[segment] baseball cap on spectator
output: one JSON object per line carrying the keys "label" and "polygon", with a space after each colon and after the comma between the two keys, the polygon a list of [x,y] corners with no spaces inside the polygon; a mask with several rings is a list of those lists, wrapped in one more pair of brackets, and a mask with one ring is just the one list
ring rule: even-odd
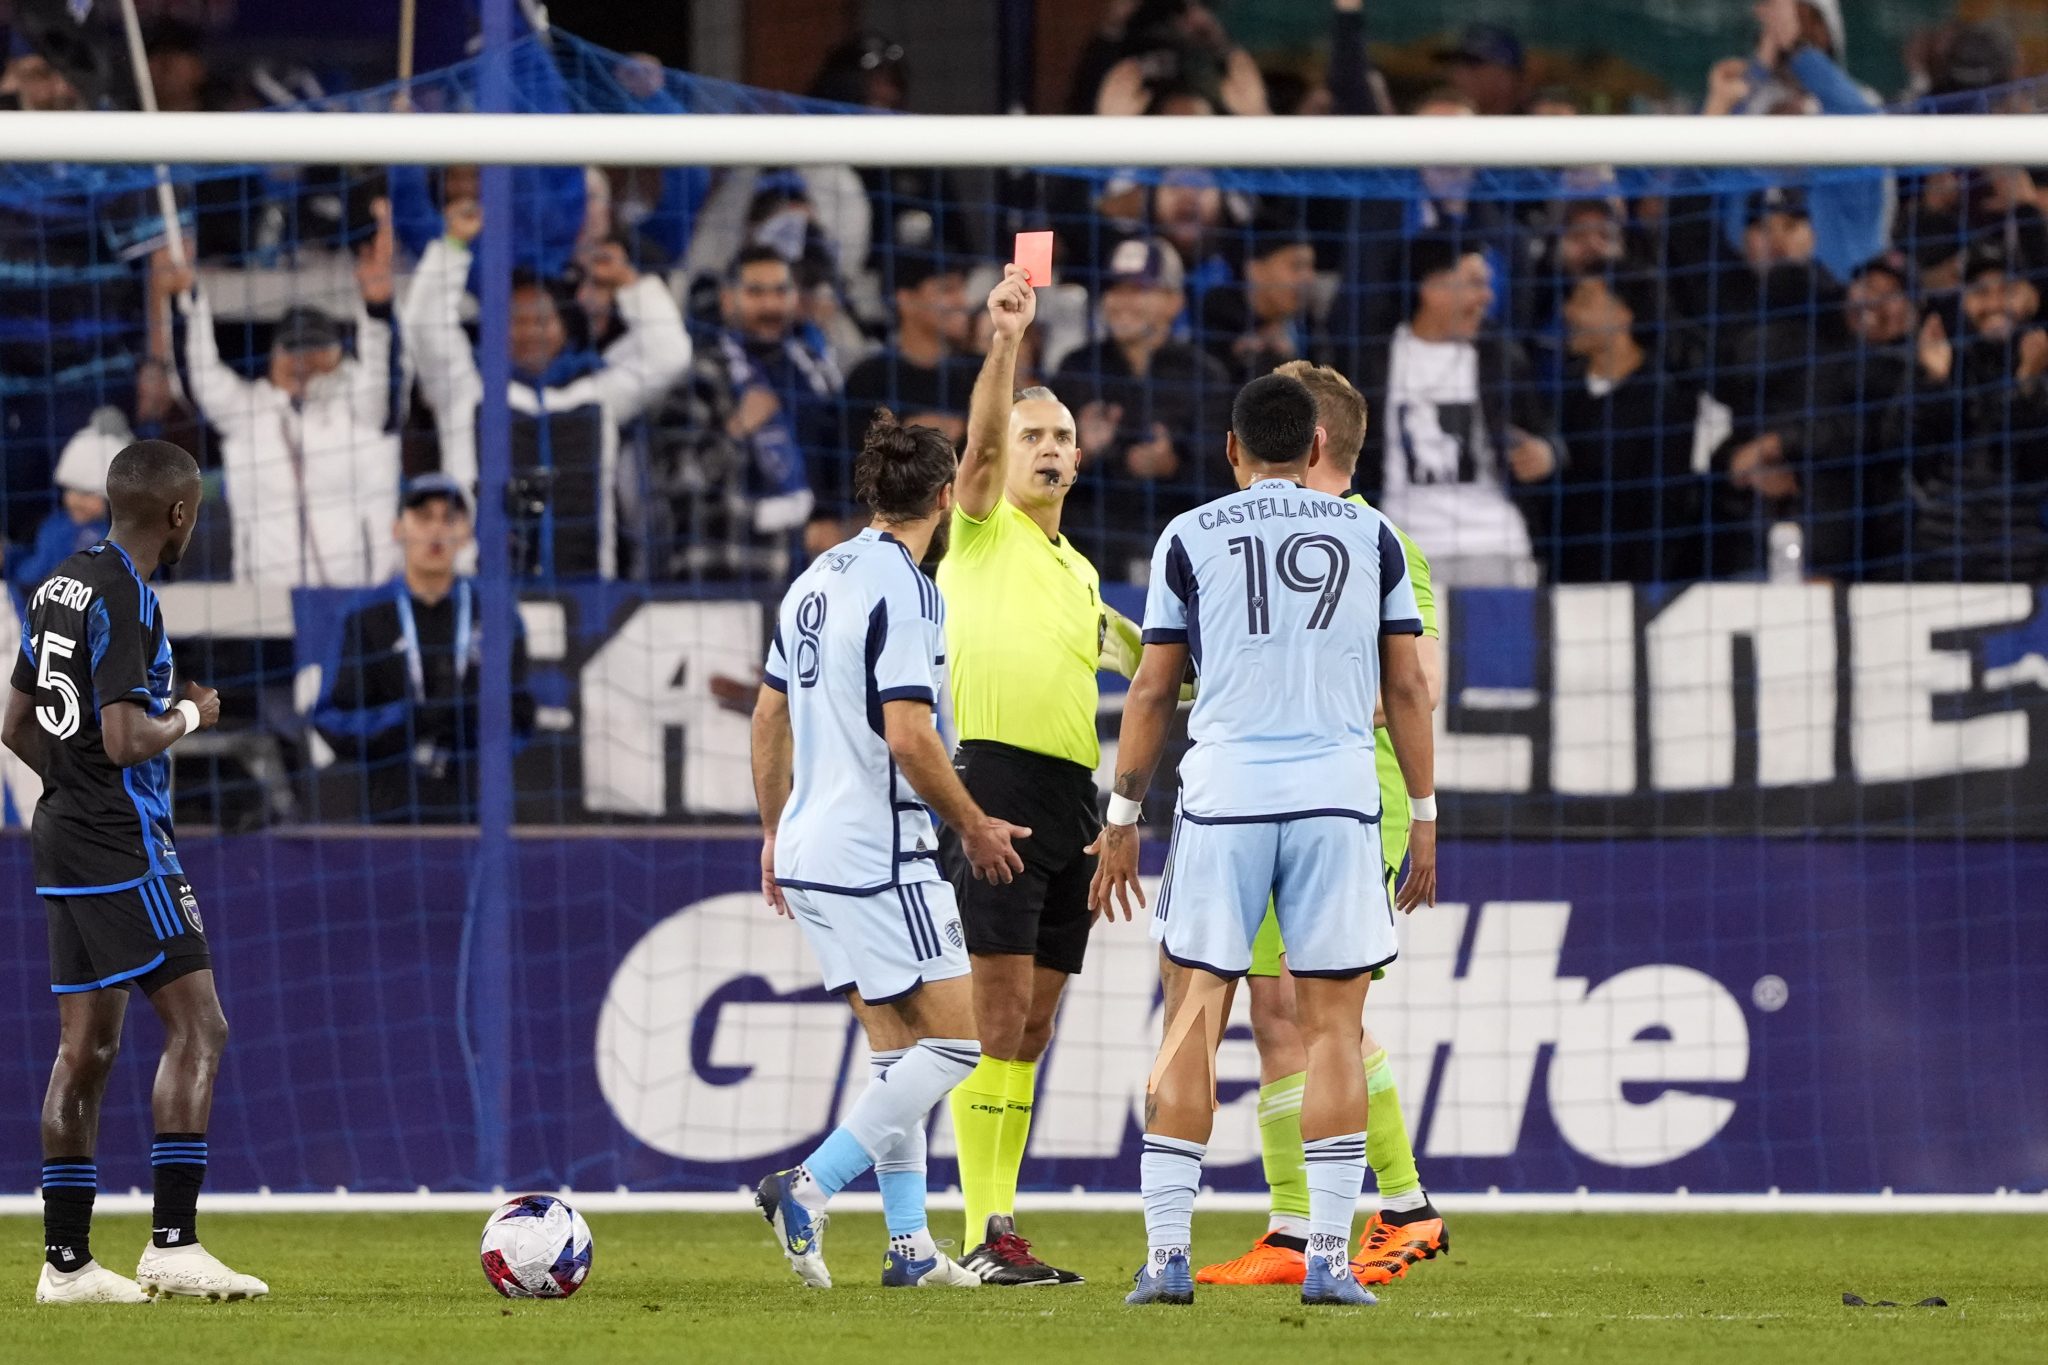
{"label": "baseball cap on spectator", "polygon": [[1436,59],[1443,63],[1499,66],[1517,72],[1524,70],[1524,52],[1520,39],[1510,30],[1497,24],[1474,23],[1465,27],[1455,44],[1436,53]]}
{"label": "baseball cap on spectator", "polygon": [[1811,219],[1805,189],[1794,186],[1779,186],[1755,191],[1750,195],[1746,205],[1745,224],[1752,224],[1771,214],[1782,214],[1801,219]]}
{"label": "baseball cap on spectator", "polygon": [[321,309],[305,305],[294,305],[286,310],[280,319],[273,337],[273,346],[286,351],[317,350],[341,345],[339,326],[332,317]]}
{"label": "baseball cap on spectator", "polygon": [[2017,75],[2019,54],[2012,38],[2003,27],[1987,23],[1968,23],[1957,27],[1937,54],[1931,74],[1931,92],[1938,95],[1975,91],[2010,83]]}
{"label": "baseball cap on spectator", "polygon": [[1119,243],[1111,255],[1105,273],[1105,287],[1126,283],[1135,283],[1153,287],[1178,290],[1184,286],[1184,269],[1177,250],[1169,243],[1157,238],[1133,237]]}
{"label": "baseball cap on spectator", "polygon": [[417,475],[406,481],[402,488],[400,502],[400,511],[417,507],[437,498],[445,499],[467,514],[472,513],[468,492],[459,481],[445,472],[432,471]]}

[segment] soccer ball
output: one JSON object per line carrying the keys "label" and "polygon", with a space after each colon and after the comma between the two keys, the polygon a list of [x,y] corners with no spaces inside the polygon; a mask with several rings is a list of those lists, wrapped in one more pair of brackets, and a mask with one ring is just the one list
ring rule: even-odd
{"label": "soccer ball", "polygon": [[583,1284],[591,1268],[593,1245],[590,1231],[583,1217],[561,1200],[545,1195],[526,1195],[504,1204],[489,1217],[482,1233],[480,1255],[485,1277],[500,1294],[509,1298],[567,1298]]}

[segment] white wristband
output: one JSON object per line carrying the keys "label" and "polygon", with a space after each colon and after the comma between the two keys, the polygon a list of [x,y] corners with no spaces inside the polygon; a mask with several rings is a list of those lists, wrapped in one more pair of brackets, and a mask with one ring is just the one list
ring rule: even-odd
{"label": "white wristband", "polygon": [[201,728],[201,719],[198,705],[189,699],[181,699],[173,709],[185,718],[186,725],[185,734],[188,735],[195,732]]}
{"label": "white wristband", "polygon": [[1432,794],[1424,796],[1409,796],[1411,821],[1422,821],[1435,822],[1438,817],[1436,797]]}
{"label": "white wristband", "polygon": [[1106,821],[1109,825],[1122,826],[1130,826],[1138,822],[1142,811],[1141,802],[1113,793],[1109,800]]}

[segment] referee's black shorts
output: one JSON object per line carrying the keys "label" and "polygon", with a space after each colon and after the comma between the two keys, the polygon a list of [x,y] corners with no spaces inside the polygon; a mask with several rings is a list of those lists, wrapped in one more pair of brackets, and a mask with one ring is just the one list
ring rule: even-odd
{"label": "referee's black shorts", "polygon": [[955,889],[970,953],[1031,955],[1039,965],[1071,975],[1081,972],[1091,926],[1088,897],[1096,860],[1084,851],[1100,829],[1094,774],[1079,764],[992,741],[972,740],[959,743],[953,762],[969,793],[986,813],[1034,831],[1016,845],[1025,870],[1006,885],[976,879],[965,860],[959,838],[948,829],[941,832],[941,856]]}
{"label": "referee's black shorts", "polygon": [[61,995],[125,985],[150,994],[182,976],[211,967],[210,953],[196,897],[183,875],[166,873],[125,889],[93,895],[46,896],[52,992]]}

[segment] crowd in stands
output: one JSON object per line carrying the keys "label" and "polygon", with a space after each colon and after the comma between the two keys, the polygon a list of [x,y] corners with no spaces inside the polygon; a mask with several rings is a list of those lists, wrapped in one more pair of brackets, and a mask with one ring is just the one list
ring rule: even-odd
{"label": "crowd in stands", "polygon": [[[5,578],[20,588],[104,528],[104,461],[130,433],[184,440],[221,476],[216,521],[183,572],[269,587],[379,588],[404,568],[400,489],[432,470],[474,490],[479,397],[474,250],[481,233],[515,234],[510,330],[513,563],[524,579],[779,582],[855,518],[849,457],[878,407],[960,437],[987,324],[981,306],[1015,228],[1052,226],[1059,250],[1018,382],[1051,384],[1076,414],[1085,460],[1066,526],[1112,580],[1136,575],[1163,520],[1227,485],[1221,439],[1236,386],[1296,357],[1337,365],[1367,394],[1372,418],[1358,483],[1431,554],[1445,583],[1487,585],[1760,577],[2036,581],[2048,576],[2047,183],[2016,167],[1764,177],[1740,190],[1623,181],[1605,167],[1559,171],[1506,194],[1459,168],[1415,172],[1383,195],[1252,196],[1208,170],[1154,167],[1090,176],[771,167],[718,173],[592,167],[519,171],[510,224],[483,220],[475,170],[284,168],[203,179],[181,192],[187,262],[172,253],[153,195],[44,214],[0,202],[0,441],[7,459]],[[1438,54],[1440,84],[1400,100],[1369,58],[1364,0],[1334,0],[1321,80],[1263,70],[1200,0],[1117,0],[1076,66],[1072,111],[1169,117],[1572,115],[1572,93],[1535,84],[1516,33],[1474,24]],[[1850,73],[1837,0],[1762,0],[1753,50],[1713,65],[1701,113],[1708,117],[1872,115],[1912,98],[2001,89],[2022,76],[2011,41],[1987,25],[1952,25],[1922,51],[1915,87],[1889,104]],[[245,108],[307,94],[302,73],[212,71],[200,34],[175,26],[150,34],[151,67],[164,108]],[[835,50],[810,93],[851,105],[905,108],[912,74],[901,47],[865,34]],[[0,88],[22,108],[78,107],[63,73],[17,43]],[[660,69],[634,57],[614,74],[635,108],[666,109]]]}

